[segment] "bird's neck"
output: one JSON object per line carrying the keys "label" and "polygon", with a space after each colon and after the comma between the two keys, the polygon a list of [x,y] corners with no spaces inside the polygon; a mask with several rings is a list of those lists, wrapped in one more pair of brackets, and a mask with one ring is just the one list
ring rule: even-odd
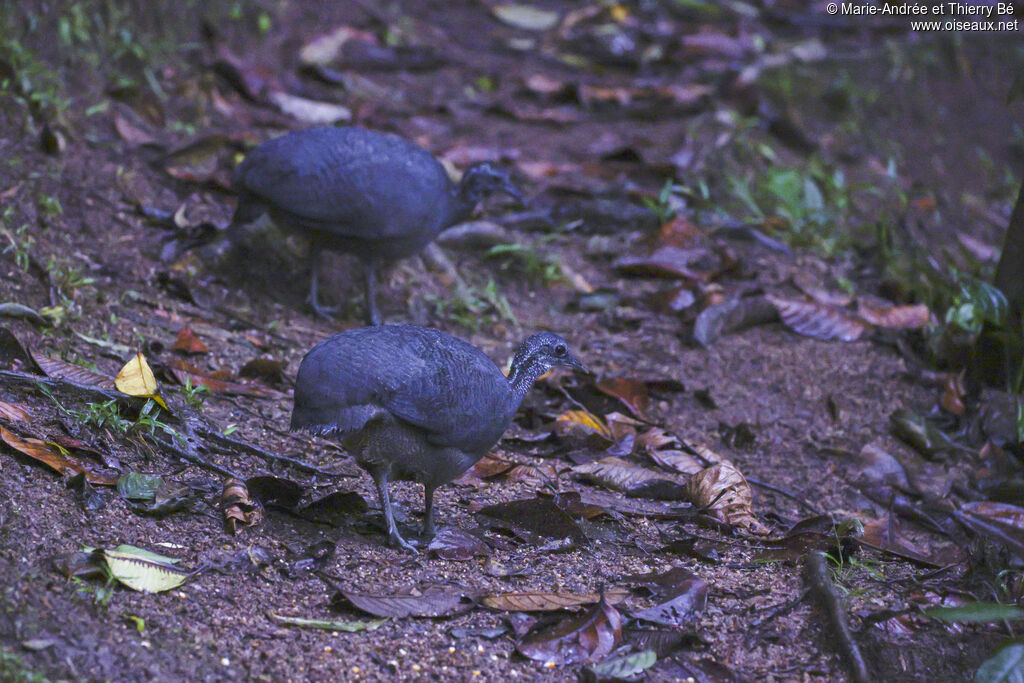
{"label": "bird's neck", "polygon": [[450,196],[449,211],[449,219],[447,223],[449,227],[466,221],[470,217],[476,206],[477,200],[471,196],[464,183],[460,183],[453,188]]}
{"label": "bird's neck", "polygon": [[513,363],[508,379],[510,386],[510,397],[513,413],[517,410],[523,399],[534,383],[548,369],[536,356],[529,356],[520,363]]}

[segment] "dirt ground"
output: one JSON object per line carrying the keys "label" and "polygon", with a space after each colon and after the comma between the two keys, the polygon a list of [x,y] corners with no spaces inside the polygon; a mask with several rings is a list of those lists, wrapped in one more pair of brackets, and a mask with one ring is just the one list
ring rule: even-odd
{"label": "dirt ground", "polygon": [[[868,443],[890,453],[943,501],[963,502],[981,443],[961,434],[952,457],[928,460],[893,433],[890,415],[901,410],[942,417],[951,434],[969,426],[939,409],[942,388],[913,359],[924,333],[875,326],[853,341],[811,339],[778,320],[745,324],[700,344],[697,313],[722,301],[802,297],[816,287],[910,305],[921,300],[887,278],[874,235],[900,224],[926,248],[970,238],[974,253],[1000,245],[1024,158],[1023,106],[1005,99],[1024,62],[1019,35],[914,33],[899,23],[829,19],[817,4],[790,3],[711,9],[700,3],[544,4],[556,23],[543,31],[523,28],[527,13],[502,21],[488,3],[462,1],[390,3],[287,2],[255,4],[200,25],[200,14],[153,8],[181,49],[150,64],[139,54],[101,65],[66,56],[86,46],[21,37],[58,74],[68,102],[58,116],[29,105],[24,83],[0,95],[0,208],[7,249],[0,261],[0,301],[28,306],[35,314],[5,306],[3,326],[36,357],[60,358],[112,378],[137,350],[144,354],[174,403],[162,422],[180,426],[182,360],[235,386],[210,392],[196,413],[209,430],[343,477],[296,468],[237,447],[198,449],[202,460],[247,479],[269,474],[301,485],[303,503],[341,489],[364,499],[319,515],[265,503],[261,522],[232,535],[220,506],[224,476],[152,441],[138,425],[124,432],[82,416],[91,397],[53,384],[49,393],[4,375],[0,400],[26,412],[0,415],[4,429],[49,443],[61,436],[90,468],[156,474],[189,490],[189,505],[167,514],[139,514],[111,486],[95,486],[105,505],[90,510],[76,484],[7,445],[0,454],[0,637],[3,680],[578,680],[593,663],[551,664],[516,650],[531,613],[470,606],[435,617],[399,616],[357,633],[297,628],[267,615],[365,621],[374,617],[336,598],[339,591],[387,595],[436,587],[475,598],[516,591],[580,594],[626,587],[616,657],[646,628],[676,639],[641,676],[643,680],[852,681],[821,606],[808,595],[802,557],[785,538],[794,523],[822,514],[882,527],[899,516],[856,484]],[[494,454],[527,468],[458,482],[437,492],[439,524],[471,533],[486,544],[487,555],[455,560],[388,549],[372,484],[335,443],[288,431],[292,382],[302,355],[320,339],[362,323],[359,264],[332,254],[322,292],[343,310],[335,320],[319,320],[303,304],[308,281],[300,243],[270,234],[240,253],[214,259],[209,234],[228,223],[234,203],[224,181],[250,146],[310,122],[273,106],[275,91],[346,106],[355,124],[404,135],[460,171],[474,160],[494,160],[513,170],[527,197],[523,204],[497,198],[480,207],[471,236],[440,241],[449,263],[415,257],[394,265],[383,277],[379,300],[385,321],[430,325],[469,340],[503,366],[523,337],[542,328],[561,333],[597,379],[561,374],[538,382]],[[833,572],[873,681],[969,680],[1007,633],[1003,626],[945,624],[919,616],[917,607],[997,598],[992,576],[968,561],[961,543],[904,519],[896,524],[918,562],[860,545]],[[720,455],[750,481],[755,526],[681,514],[685,498],[630,498],[569,468],[611,454],[674,478],[640,443],[653,428]],[[151,594],[62,574],[54,560],[88,547],[108,549],[136,545],[202,570],[173,590]],[[579,492],[603,514],[570,514],[585,537],[568,547],[498,527],[480,509],[555,492]],[[707,583],[706,607],[661,628],[629,616],[659,601],[637,576],[682,567]],[[760,192],[792,167],[824,188],[824,206],[812,217]],[[349,42],[379,49],[326,67],[302,65],[302,47],[343,25],[359,32]],[[554,424],[580,407],[607,424],[618,413],[644,419],[623,428],[638,440],[589,440]],[[622,262],[672,238],[687,240],[694,277]],[[15,27],[34,16],[57,33],[73,9],[30,2],[12,14]],[[419,486],[398,483],[395,498],[414,529],[423,505]],[[258,357],[279,363],[270,375],[240,380],[241,368]],[[41,373],[6,340],[7,370]],[[208,351],[188,355],[174,347],[187,325]],[[594,384],[626,379],[625,402]],[[2,69],[28,73],[28,62],[6,57]],[[658,200],[667,177],[684,189]],[[119,68],[142,77],[117,88]],[[330,549],[314,563],[311,548]]]}

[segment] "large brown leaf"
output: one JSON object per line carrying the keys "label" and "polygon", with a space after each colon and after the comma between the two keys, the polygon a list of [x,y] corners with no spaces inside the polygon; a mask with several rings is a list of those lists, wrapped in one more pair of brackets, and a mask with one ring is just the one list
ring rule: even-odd
{"label": "large brown leaf", "polygon": [[621,401],[634,415],[644,420],[648,420],[646,412],[650,404],[650,399],[646,383],[638,379],[623,377],[606,377],[595,383],[596,388],[606,394]]}
{"label": "large brown leaf", "polygon": [[576,546],[586,544],[586,537],[574,520],[551,500],[546,498],[536,498],[512,501],[488,506],[477,512],[490,526],[508,529],[525,540],[540,545],[547,539],[567,539]]}
{"label": "large brown leaf", "polygon": [[[560,593],[545,591],[527,591],[523,592],[508,592],[489,595],[484,597],[481,602],[484,606],[501,611],[519,611],[526,612],[543,611],[574,610],[582,606],[593,604],[600,601],[601,595],[597,593]],[[616,604],[623,601],[629,594],[628,590],[618,587],[612,587],[605,592],[604,597],[609,604]]]}
{"label": "large brown leaf", "polygon": [[[435,617],[448,616],[467,611],[474,606],[476,594],[472,591],[449,585],[432,585],[420,592],[414,592],[390,594],[377,594],[346,590],[341,590],[335,598],[336,602],[347,602],[361,610],[380,617]],[[339,601],[338,595],[344,599]]]}
{"label": "large brown leaf", "polygon": [[650,577],[659,593],[670,596],[668,600],[645,609],[632,612],[634,618],[666,626],[680,627],[692,622],[705,607],[709,585],[704,581],[681,567],[663,574]]}
{"label": "large brown leaf", "polygon": [[0,426],[0,438],[10,447],[36,460],[45,464],[61,474],[72,476],[83,472],[89,483],[108,486],[115,486],[121,473],[114,471],[90,467],[74,458],[69,452],[55,444],[51,444],[34,438],[24,438]]}
{"label": "large brown leaf", "polygon": [[623,491],[632,489],[639,485],[649,482],[663,480],[671,480],[677,483],[684,483],[673,479],[673,475],[660,472],[640,466],[614,456],[609,456],[596,461],[573,467],[573,471],[584,476],[594,482],[611,489]]}
{"label": "large brown leaf", "polygon": [[822,304],[816,301],[798,301],[767,295],[767,299],[775,305],[782,320],[791,329],[799,334],[822,340],[836,340],[848,342],[858,340],[870,329],[870,325],[866,323],[847,310]]}
{"label": "large brown leaf", "polygon": [[113,378],[81,366],[66,362],[58,358],[52,358],[33,350],[30,355],[46,376],[56,379],[62,379],[82,384],[95,386],[106,389],[113,390],[115,386]]}
{"label": "large brown leaf", "polygon": [[594,608],[577,616],[571,617],[551,627],[526,634],[517,645],[518,651],[527,658],[555,665],[569,665],[598,662],[604,659],[618,646],[622,636],[620,613],[602,598]]}
{"label": "large brown leaf", "polygon": [[275,399],[285,396],[281,392],[259,384],[244,383],[230,379],[231,375],[228,371],[207,371],[197,367],[180,358],[170,358],[167,362],[175,379],[183,385],[187,378],[193,386],[205,385],[213,393],[220,393],[230,395],[243,395],[256,398]]}

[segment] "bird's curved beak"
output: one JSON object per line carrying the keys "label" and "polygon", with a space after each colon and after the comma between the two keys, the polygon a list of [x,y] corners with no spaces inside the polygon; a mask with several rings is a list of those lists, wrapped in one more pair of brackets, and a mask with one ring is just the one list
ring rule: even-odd
{"label": "bird's curved beak", "polygon": [[573,355],[571,353],[567,359],[569,367],[570,367],[579,371],[586,375],[593,375],[594,373],[587,369],[581,361]]}

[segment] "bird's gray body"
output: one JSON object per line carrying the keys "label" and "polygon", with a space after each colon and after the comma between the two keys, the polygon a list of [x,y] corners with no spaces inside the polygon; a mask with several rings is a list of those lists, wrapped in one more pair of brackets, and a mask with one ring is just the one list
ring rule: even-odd
{"label": "bird's gray body", "polygon": [[472,345],[434,329],[405,325],[358,328],[326,339],[311,350],[301,364],[296,383],[291,427],[324,435],[338,434],[364,467],[389,466],[391,478],[408,478],[435,485],[452,480],[480,459],[508,427],[518,405],[509,382],[492,360]]}
{"label": "bird's gray body", "polygon": [[425,150],[397,136],[355,128],[321,127],[290,133],[267,142],[253,150],[234,172],[233,185],[239,194],[239,218],[246,223],[266,212],[282,228],[308,236],[318,248],[349,252],[368,262],[396,260],[419,251],[456,218],[457,205],[454,186],[439,162]]}
{"label": "bird's gray body", "polygon": [[491,359],[473,345],[434,329],[407,325],[383,325],[350,330],[322,341],[306,355],[299,367],[295,388],[291,428],[339,438],[357,462],[373,476],[385,515],[391,544],[413,549],[398,533],[391,509],[387,485],[391,479],[413,479],[423,483],[425,492],[425,533],[433,534],[433,495],[435,488],[456,478],[484,456],[507,429],[526,392],[540,375],[557,365],[583,369],[562,338],[547,331],[530,336],[517,350],[507,379]]}
{"label": "bird's gray body", "polygon": [[228,234],[231,241],[239,241],[242,226],[267,213],[279,228],[309,238],[311,262],[310,304],[317,313],[326,316],[329,311],[318,304],[319,255],[325,250],[351,253],[363,263],[368,324],[379,325],[381,320],[375,299],[375,278],[378,265],[414,254],[431,242],[441,231],[467,218],[481,199],[495,191],[521,196],[506,172],[483,161],[468,168],[458,186],[452,183],[442,165],[426,150],[399,137],[358,128],[318,127],[290,133],[269,141],[254,149],[236,169],[231,183],[239,198]]}

